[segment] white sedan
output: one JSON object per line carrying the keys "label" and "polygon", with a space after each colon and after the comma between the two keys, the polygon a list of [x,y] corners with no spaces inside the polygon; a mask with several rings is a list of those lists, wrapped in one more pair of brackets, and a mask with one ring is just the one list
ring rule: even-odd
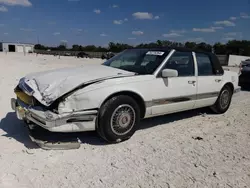
{"label": "white sedan", "polygon": [[230,105],[233,94],[239,91],[237,73],[223,70],[217,58],[214,54],[179,48],[160,48],[150,49],[144,48],[142,49],[128,49],[110,59],[101,65],[85,65],[80,67],[55,70],[31,74],[21,78],[15,90],[17,98],[11,100],[12,109],[16,111],[18,119],[24,120],[29,125],[37,125],[52,132],[73,132],[92,131],[96,130],[100,136],[109,142],[119,142],[130,138],[136,130],[141,119],[151,117],[204,107],[210,107],[215,113],[223,113],[227,111]]}

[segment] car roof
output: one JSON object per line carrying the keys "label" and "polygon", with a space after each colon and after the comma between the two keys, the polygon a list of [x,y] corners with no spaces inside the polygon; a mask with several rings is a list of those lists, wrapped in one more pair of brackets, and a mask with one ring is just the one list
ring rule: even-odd
{"label": "car roof", "polygon": [[208,52],[200,50],[193,49],[181,47],[163,47],[147,48],[141,48],[137,47],[139,48],[129,48],[132,49],[139,49],[155,51],[159,50],[157,51],[169,52],[174,49],[175,50],[183,52],[192,52],[201,53],[205,54],[209,56],[213,65],[213,67],[218,73],[223,74],[224,74],[224,71],[221,65],[220,64],[219,60],[215,54],[211,52]]}
{"label": "car roof", "polygon": [[200,50],[187,48],[181,47],[155,47],[151,48],[147,47],[136,47],[134,48],[128,48],[131,49],[139,49],[146,50],[150,50],[154,51],[159,50],[167,52],[171,51],[173,49],[178,51],[187,52],[205,53],[206,54],[210,55],[214,54],[212,52],[208,52]]}

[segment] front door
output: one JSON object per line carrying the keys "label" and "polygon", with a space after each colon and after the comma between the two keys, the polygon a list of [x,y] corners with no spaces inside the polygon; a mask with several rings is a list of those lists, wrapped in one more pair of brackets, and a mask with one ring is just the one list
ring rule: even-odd
{"label": "front door", "polygon": [[197,87],[196,72],[197,72],[194,64],[194,60],[192,52],[185,52],[175,51],[173,55],[169,59],[166,63],[162,70],[167,68],[168,69],[174,69],[178,71],[178,77],[164,78],[161,77],[161,70],[159,73],[152,88],[154,88],[154,97],[152,101],[152,114],[155,115],[171,113],[192,109],[194,106],[196,98]]}

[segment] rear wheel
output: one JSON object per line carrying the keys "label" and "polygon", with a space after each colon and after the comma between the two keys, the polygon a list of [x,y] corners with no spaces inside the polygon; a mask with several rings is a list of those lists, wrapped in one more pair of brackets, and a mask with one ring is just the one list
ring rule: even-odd
{"label": "rear wheel", "polygon": [[118,96],[115,96],[110,99],[101,107],[100,112],[98,117],[98,121],[97,130],[100,136],[107,141],[112,143],[116,142],[120,142],[129,139],[134,133],[140,120],[140,109],[138,105],[134,99],[128,96],[122,95]]}
{"label": "rear wheel", "polygon": [[226,112],[230,106],[233,93],[232,89],[227,85],[223,87],[217,100],[215,104],[211,107],[212,111],[218,114],[221,114]]}

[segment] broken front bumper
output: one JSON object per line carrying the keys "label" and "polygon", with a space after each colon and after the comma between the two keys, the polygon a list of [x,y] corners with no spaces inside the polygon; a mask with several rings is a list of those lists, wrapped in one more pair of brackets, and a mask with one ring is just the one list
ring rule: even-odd
{"label": "broken front bumper", "polygon": [[22,120],[26,120],[27,122],[31,122],[42,127],[43,128],[48,130],[52,132],[75,132],[94,131],[95,129],[95,122],[97,114],[97,110],[93,110],[76,112],[61,114],[57,114],[51,111],[45,111],[41,108],[37,107],[32,107],[22,102],[21,100],[12,98],[11,101],[11,105],[12,109],[16,112],[17,116],[18,119]]}

